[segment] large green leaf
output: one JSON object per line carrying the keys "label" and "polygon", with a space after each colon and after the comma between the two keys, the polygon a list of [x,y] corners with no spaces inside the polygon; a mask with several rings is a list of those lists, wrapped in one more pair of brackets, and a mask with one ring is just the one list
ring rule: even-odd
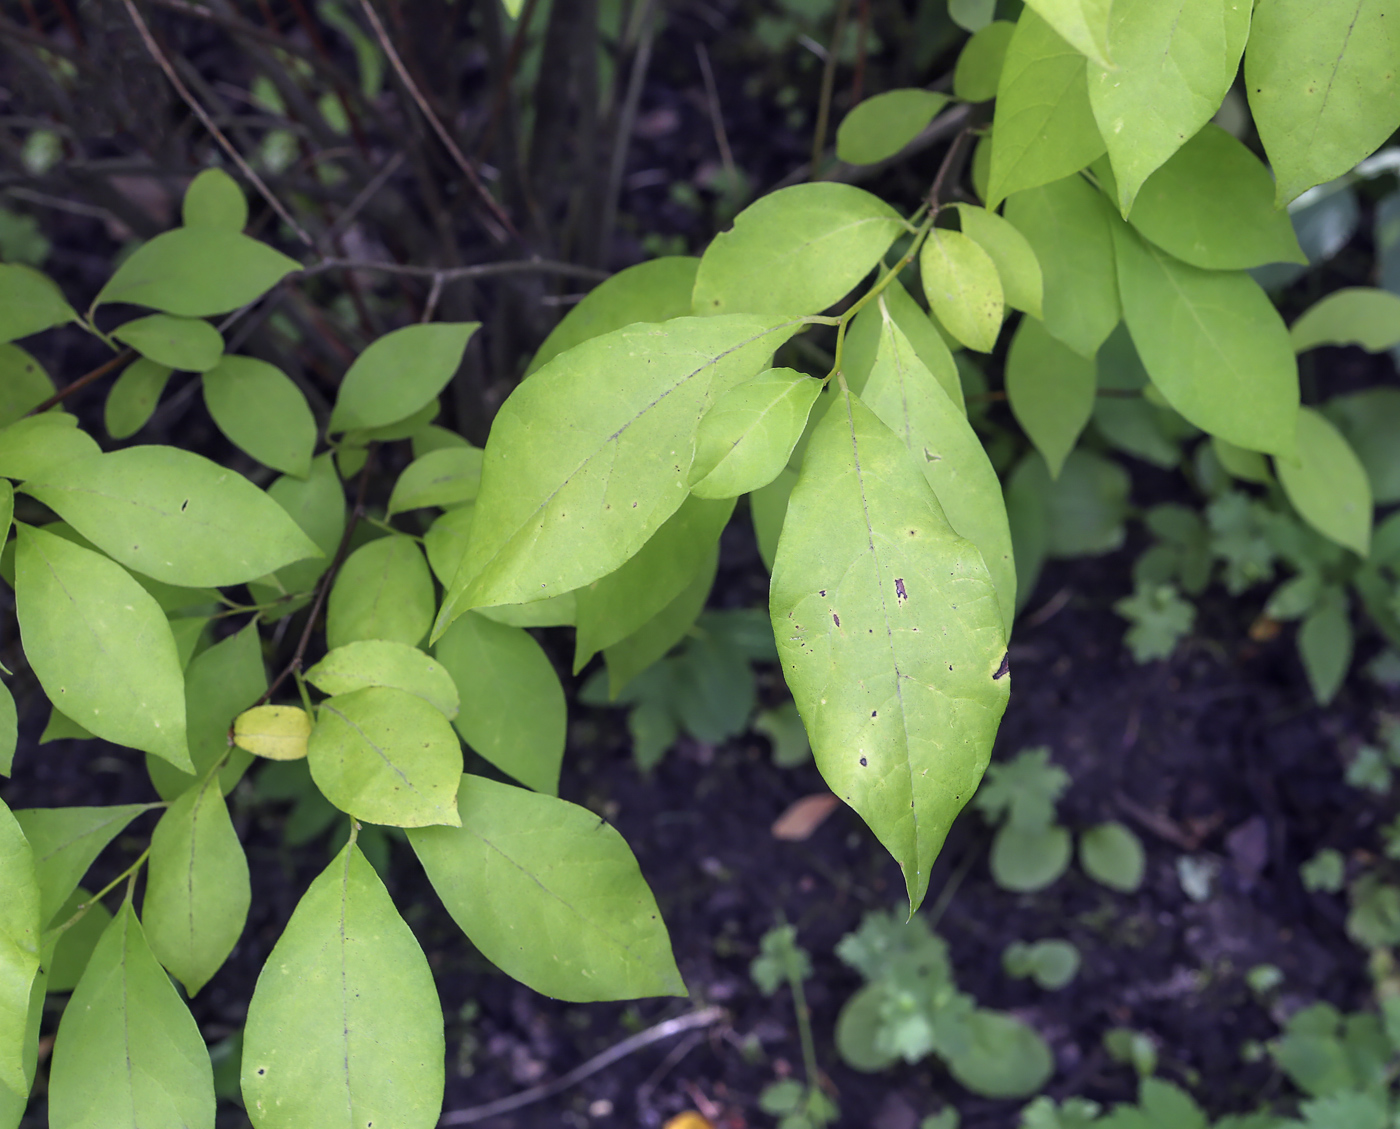
{"label": "large green leaf", "polygon": [[833,790],[862,816],[902,867],[912,908],[925,897],[931,867],[956,814],[972,795],[984,770],[1010,686],[1001,668],[1007,646],[1002,614],[988,570],[975,546],[954,533],[924,476],[899,437],[844,388],[813,438],[791,499],[775,562],[769,601],[781,664],[810,737],[818,766]]}
{"label": "large green leaf", "polygon": [[1299,353],[1324,345],[1356,345],[1373,352],[1382,352],[1400,344],[1400,296],[1378,288],[1352,287],[1333,292],[1313,305],[1298,318],[1290,329],[1291,346]]}
{"label": "large green leaf", "polygon": [[396,482],[386,510],[389,515],[425,507],[454,507],[473,502],[479,491],[483,451],[473,446],[453,446],[435,450],[415,459],[402,473]]}
{"label": "large green leaf", "polygon": [[1090,59],[1102,66],[1111,66],[1110,55],[1112,48],[1111,16],[1117,13],[1111,11],[1114,0],[1028,0],[1029,6],[1051,25],[1059,35]]}
{"label": "large green leaf", "polygon": [[436,644],[433,653],[455,682],[463,703],[453,723],[464,740],[482,757],[536,791],[556,795],[567,730],[567,708],[559,678],[543,649],[526,630],[492,621],[474,612],[458,618]]}
{"label": "large green leaf", "polygon": [[1121,318],[1111,223],[1116,218],[1108,202],[1079,176],[1072,176],[1010,196],[1006,204],[1006,218],[1021,231],[1034,250],[1042,270],[1044,283],[1043,320],[1048,332],[1083,356],[1093,358]]}
{"label": "large green leaf", "polygon": [[1384,143],[1400,124],[1400,74],[1395,63],[1400,56],[1400,4],[1393,0],[1270,0],[1258,6],[1245,59],[1245,84],[1255,124],[1276,176],[1278,203],[1288,203],[1309,187],[1342,175]]}
{"label": "large green leaf", "polygon": [[783,469],[804,429],[813,404],[823,387],[821,382],[791,369],[770,369],[726,392],[702,419],[697,433],[695,458],[691,469],[692,495],[699,498],[732,498],[767,485]]}
{"label": "large green leaf", "polygon": [[1085,167],[1106,150],[1090,105],[1084,57],[1031,8],[1022,13],[1006,53],[997,93],[987,203],[992,210],[1010,194],[1059,180]]}
{"label": "large green leaf", "polygon": [[24,1062],[32,984],[40,966],[41,898],[34,852],[10,809],[0,799],[0,873],[3,877],[3,895],[0,899],[0,1085],[20,1093],[27,1093],[29,1085]]}
{"label": "large green leaf", "polygon": [[140,357],[126,367],[109,390],[104,409],[104,425],[112,439],[127,439],[142,428],[152,415],[173,371],[171,367]]}
{"label": "large green leaf", "polygon": [[657,906],[623,837],[592,812],[558,799],[473,776],[465,776],[459,792],[460,828],[411,830],[408,838],[448,911],[478,949],[504,971],[542,994],[575,1002],[686,995]]}
{"label": "large green leaf", "polygon": [[1005,309],[1003,286],[995,261],[976,241],[961,232],[935,228],[929,232],[920,253],[920,273],[925,294],[932,311],[951,335],[965,346],[983,352],[991,351],[999,334]]}
{"label": "large green leaf", "polygon": [[415,647],[387,640],[369,639],[352,642],[333,650],[305,673],[306,680],[329,695],[340,695],[373,686],[387,686],[406,691],[424,699],[450,719],[456,717],[460,704],[458,691],[449,672],[439,663]]}
{"label": "large green leaf", "polygon": [[255,1129],[340,1129],[374,1126],[384,1129],[430,1129],[438,1123],[444,1087],[444,1036],[441,1007],[430,968],[411,930],[399,915],[378,875],[355,844],[348,844],[303,895],[261,973],[250,1004],[243,1040],[241,1088],[245,1106]]}
{"label": "large green leaf", "polygon": [[149,943],[157,958],[184,986],[189,995],[196,995],[223,963],[242,934],[250,902],[249,870],[242,845],[232,824],[217,778],[200,782],[174,801],[153,832],[143,911]]}
{"label": "large green leaf", "polygon": [[1287,211],[1273,207],[1274,183],[1269,171],[1246,146],[1217,125],[1209,122],[1147,179],[1138,191],[1129,220],[1144,237],[1188,264],[1210,270],[1242,270],[1273,262],[1306,262]]}
{"label": "large green leaf", "polygon": [[456,825],[455,791],[463,762],[458,738],[442,712],[419,696],[394,687],[371,687],[329,698],[319,706],[307,753],[312,778],[329,801],[358,820],[393,826],[419,826],[442,823]]}
{"label": "large green leaf", "polygon": [[256,300],[288,274],[301,269],[300,264],[266,245],[232,230],[198,225],[164,232],[137,248],[121,265],[100,291],[93,305],[118,302],[145,306],[184,317],[199,318],[228,313]]}
{"label": "large green leaf", "polygon": [[167,446],[138,446],[47,468],[26,482],[23,489],[58,513],[71,526],[120,563],[164,583],[188,587],[223,586],[249,581],[299,559],[319,556],[321,552],[279,505],[244,477],[194,453]]}
{"label": "large green leaf", "polygon": [[194,177],[186,190],[182,203],[182,223],[188,227],[204,226],[238,232],[246,227],[248,220],[248,205],[242,190],[229,174],[218,168],[207,168]]}
{"label": "large green leaf", "polygon": [[576,622],[577,628],[574,673],[578,673],[594,654],[623,640],[656,615],[685,589],[697,571],[702,567],[710,547],[717,542],[735,507],[733,496],[715,500],[691,496],[636,554],[615,571],[576,591]]}
{"label": "large green leaf", "polygon": [[1274,463],[1276,473],[1291,503],[1305,520],[1325,536],[1365,557],[1369,550],[1373,511],[1371,490],[1365,468],[1341,434],[1324,416],[1310,408],[1302,408],[1298,416],[1296,457],[1278,457]]}
{"label": "large green leaf", "polygon": [[16,607],[25,654],[51,702],[61,704],[62,711],[96,736],[161,756],[183,770],[192,768],[187,749],[183,673],[169,624],[155,600],[121,567],[106,558],[45,531],[20,526],[16,556]]}
{"label": "large green leaf", "polygon": [[953,530],[979,548],[996,590],[1005,631],[1009,637],[1016,604],[1016,577],[1010,533],[1000,483],[981,442],[963,413],[952,403],[929,372],[887,310],[879,352],[865,391],[864,404],[900,437],[936,495]]}
{"label": "large green leaf", "polygon": [[773,351],[797,329],[800,323],[736,315],[629,327],[589,341],[563,354],[518,387],[501,407],[492,426],[469,545],[451,585],[434,631],[439,635],[456,616],[473,607],[528,602],[568,592],[609,573],[634,554],[687,497],[697,424],[718,396],[767,367]]}
{"label": "large green leaf", "polygon": [[412,537],[394,533],[363,545],[347,558],[336,577],[327,604],[326,644],[333,649],[361,639],[384,639],[416,646],[431,628],[435,603],[432,577],[422,551]]}
{"label": "large green leaf", "polygon": [[46,928],[56,923],[54,916],[68,899],[97,856],[136,816],[159,804],[136,804],[108,807],[86,807],[18,810],[14,814],[34,852],[41,895],[40,918]]}
{"label": "large green leaf", "polygon": [[702,258],[693,294],[694,312],[703,315],[750,313],[798,316],[819,313],[842,298],[880,262],[885,252],[907,226],[891,206],[865,190],[846,184],[820,182],[792,186],[764,196],[737,215],[732,229],[715,237]]}
{"label": "large green leaf", "polygon": [[218,364],[224,349],[224,341],[218,330],[207,321],[164,314],[152,314],[123,324],[112,331],[112,336],[126,344],[154,363],[185,371],[202,373]]}
{"label": "large green leaf", "polygon": [[0,343],[13,341],[78,319],[76,313],[66,301],[57,285],[42,273],[28,266],[14,263],[0,263]]}
{"label": "large green leaf", "polygon": [[1114,228],[1120,290],[1126,323],[1152,383],[1187,421],[1238,446],[1279,455],[1293,450],[1299,399],[1297,367],[1284,322],[1263,290],[1245,273],[1208,272],[1180,262],[1145,241],[1124,224]]}
{"label": "large green leaf", "polygon": [[328,427],[331,432],[385,427],[411,416],[433,403],[456,372],[467,344],[480,323],[433,323],[408,326],[381,336],[360,354],[346,373],[340,387]]}
{"label": "large green leaf", "polygon": [[17,480],[26,480],[99,454],[101,449],[87,432],[77,427],[77,417],[57,409],[53,409],[42,414],[17,420],[0,431],[0,475]]}
{"label": "large green leaf", "polygon": [[887,91],[861,101],[843,119],[837,131],[836,151],[838,159],[853,164],[875,164],[895,155],[927,126],[948,101],[946,94],[918,88],[903,88]]}
{"label": "large green leaf", "polygon": [[1020,323],[1008,353],[1005,374],[1006,392],[1013,415],[1047,462],[1052,478],[1057,477],[1065,460],[1092,415],[1096,398],[1097,373],[1095,364],[1051,336],[1040,321],[1026,316]]}
{"label": "large green leaf", "polygon": [[983,208],[968,205],[958,208],[963,232],[990,256],[996,267],[1008,306],[1027,312],[1038,318],[1042,316],[1043,290],[1042,271],[1029,241],[1011,224],[1000,216]]}
{"label": "large green leaf", "polygon": [[657,323],[690,314],[696,273],[700,262],[698,257],[668,256],[636,264],[617,273],[598,285],[570,310],[539,347],[526,372],[528,376],[562,353],[587,340],[639,322]]}
{"label": "large green leaf", "polygon": [[302,479],[308,476],[317,435],[316,423],[306,398],[293,381],[274,365],[252,357],[227,356],[202,377],[204,402],[220,431],[239,448],[265,465]]}
{"label": "large green leaf", "polygon": [[1119,207],[1126,217],[1143,182],[1213,117],[1235,78],[1249,33],[1252,4],[1237,0],[1113,0],[1109,41],[1114,66],[1087,64],[1089,99],[1117,181]]}
{"label": "large green leaf", "polygon": [[687,587],[649,621],[626,638],[605,649],[604,656],[608,674],[610,696],[615,699],[632,680],[664,656],[688,635],[700,614],[713,587],[718,565],[719,547],[717,543],[710,548]]}

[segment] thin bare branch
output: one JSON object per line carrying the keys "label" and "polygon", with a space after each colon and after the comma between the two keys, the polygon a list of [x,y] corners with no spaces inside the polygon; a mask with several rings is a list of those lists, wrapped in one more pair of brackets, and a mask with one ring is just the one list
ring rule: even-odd
{"label": "thin bare branch", "polygon": [[735,182],[735,162],[728,142],[718,90],[707,50],[702,42],[696,40],[695,49],[703,77],[709,114],[716,141],[724,168],[732,188]]}
{"label": "thin bare branch", "polygon": [[623,176],[642,91],[651,57],[655,28],[653,0],[645,0],[640,17],[640,29],[638,45],[633,57],[627,88],[620,111],[613,144],[612,155],[597,248],[600,260],[605,261],[612,239],[619,203]]}
{"label": "thin bare branch", "polygon": [[514,260],[451,268],[441,268],[365,260],[326,258],[299,272],[304,276],[318,274],[331,269],[338,269],[377,271],[390,274],[442,279],[445,283],[463,279],[527,273],[551,273],[566,277],[582,278],[600,281],[609,277],[609,272],[585,266],[549,260]]}

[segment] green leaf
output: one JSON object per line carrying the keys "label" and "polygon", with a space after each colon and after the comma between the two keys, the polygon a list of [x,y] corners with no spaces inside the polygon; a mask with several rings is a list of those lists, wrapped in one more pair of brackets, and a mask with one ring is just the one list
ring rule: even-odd
{"label": "green leaf", "polygon": [[45,927],[55,924],[55,917],[98,855],[138,815],[158,804],[134,804],[121,806],[36,809],[25,809],[14,813],[34,853],[41,895],[40,918]]}
{"label": "green leaf", "polygon": [[1382,352],[1400,344],[1400,296],[1381,289],[1362,287],[1352,287],[1335,291],[1313,305],[1298,318],[1290,329],[1290,336],[1294,350],[1299,353],[1323,345],[1357,345],[1371,352]]}
{"label": "green leaf", "polygon": [[1396,444],[1396,436],[1400,435],[1400,390],[1392,388],[1373,388],[1330,399],[1323,409],[1328,418],[1336,425],[1366,470],[1375,503],[1383,505],[1400,501],[1400,444]]}
{"label": "green leaf", "polygon": [[1049,554],[1056,557],[1072,557],[1110,552],[1122,546],[1130,483],[1129,476],[1119,463],[1079,447],[1068,456],[1057,480],[1049,484],[1047,522]]}
{"label": "green leaf", "polygon": [[764,711],[755,718],[752,728],[756,732],[768,738],[773,747],[773,763],[782,768],[797,767],[810,761],[812,757],[809,740],[794,702],[784,702],[778,706]]}
{"label": "green leaf", "polygon": [[37,360],[19,346],[0,343],[0,427],[6,427],[15,422],[52,395],[55,389],[51,380]]}
{"label": "green leaf", "polygon": [[360,448],[358,461],[354,468],[343,471],[347,477],[356,472],[364,461],[364,447],[372,442],[386,442],[402,439],[411,439],[433,424],[441,410],[439,401],[436,395],[422,407],[408,416],[381,426],[348,430],[343,437],[341,445],[342,458],[349,449]]}
{"label": "green leaf", "polygon": [[243,848],[230,819],[218,781],[211,779],[196,785],[173,802],[153,832],[143,912],[149,942],[156,957],[182,983],[190,996],[196,995],[221,966],[242,934],[250,902],[249,871]]}
{"label": "green leaf", "polygon": [[301,269],[301,264],[264,244],[231,230],[196,225],[167,231],[146,242],[125,259],[99,293],[93,305],[118,302],[145,306],[184,317],[199,318],[224,314],[255,301],[287,275]]}
{"label": "green leaf", "polygon": [[202,378],[204,403],[218,428],[235,446],[265,465],[298,478],[307,478],[317,437],[316,421],[303,393],[290,378],[274,365],[253,357],[227,356]]}
{"label": "green leaf", "polygon": [[478,754],[529,787],[543,793],[557,794],[560,768],[566,740],[567,708],[558,676],[540,645],[523,629],[497,623],[477,614],[459,617],[435,645],[434,655],[452,678],[461,696],[462,706],[453,723],[463,739]]}
{"label": "green leaf", "polygon": [[258,1129],[344,1129],[348,1126],[379,1126],[385,1129],[433,1129],[442,1108],[445,1049],[441,1007],[430,967],[414,935],[398,913],[378,875],[357,847],[350,843],[308,888],[264,966],[251,1000],[244,1035],[241,1087],[245,1106]]}
{"label": "green leaf", "polygon": [[1043,320],[1049,333],[1084,356],[1093,358],[1121,318],[1111,223],[1116,219],[1108,202],[1079,176],[1070,176],[1043,186],[1009,196],[1006,206],[1006,218],[1028,238],[1043,272]]}
{"label": "green leaf", "polygon": [[1282,319],[1264,291],[1247,274],[1210,272],[1184,264],[1144,241],[1124,224],[1114,228],[1119,284],[1125,317],[1135,345],[1154,386],[1183,417],[1204,430],[1250,450],[1286,455],[1293,450],[1299,399],[1297,367]]}
{"label": "green leaf", "polygon": [[947,10],[949,19],[958,26],[969,32],[975,32],[988,25],[992,19],[996,9],[996,0],[947,0]]}
{"label": "green leaf", "polygon": [[1344,438],[1324,416],[1310,408],[1302,408],[1298,416],[1296,457],[1275,458],[1274,468],[1286,495],[1300,516],[1323,535],[1365,557],[1369,550],[1373,512],[1371,492],[1365,469]]}
{"label": "green leaf", "polygon": [[388,516],[415,509],[429,507],[451,508],[475,501],[479,491],[483,454],[480,448],[465,446],[439,449],[417,458],[402,473],[396,482],[388,504]]}
{"label": "green leaf", "polygon": [[1110,10],[1114,0],[1028,0],[1029,5],[1064,39],[1092,61],[1104,67],[1112,66],[1111,57],[1112,22]]}
{"label": "green leaf", "polygon": [[108,392],[104,410],[104,423],[109,435],[114,439],[125,439],[139,431],[151,417],[173,371],[170,366],[156,363],[141,356],[126,367]]}
{"label": "green leaf", "polygon": [[1044,1040],[1029,1026],[1010,1015],[979,1008],[966,1018],[963,1034],[966,1041],[956,1054],[948,1056],[949,1071],[956,1080],[973,1092],[989,1098],[1026,1098],[1041,1090],[1054,1071],[1054,1061]]}
{"label": "green leaf", "polygon": [[16,607],[25,654],[50,701],[61,703],[65,714],[99,737],[152,753],[187,771],[192,767],[187,749],[183,674],[168,622],[155,601],[118,564],[43,530],[22,526],[18,531],[16,562]]}
{"label": "green leaf", "polygon": [[989,101],[996,96],[999,81],[1008,47],[1015,30],[1015,23],[1005,20],[999,20],[988,24],[975,32],[961,50],[954,70],[953,87],[955,96],[964,101],[975,103]]}
{"label": "green leaf", "polygon": [[432,624],[435,600],[432,577],[423,554],[413,538],[399,533],[372,540],[348,556],[336,577],[328,601],[326,635],[328,648],[334,649],[358,640],[377,639],[394,641],[413,646],[419,644]]}
{"label": "green leaf", "polygon": [[993,209],[1010,194],[1056,181],[1084,168],[1106,150],[1089,101],[1084,57],[1031,8],[1023,11],[1007,49],[996,97],[987,206]]}
{"label": "green leaf", "polygon": [[140,446],[84,458],[62,466],[50,466],[27,481],[23,489],[55,511],[76,530],[123,565],[168,584],[189,587],[214,587],[245,582],[297,560],[320,555],[320,550],[267,495],[242,476],[191,452],[164,446]]}
{"label": "green leaf", "polygon": [[1032,317],[1024,317],[1013,338],[1006,362],[1006,392],[1013,415],[1046,461],[1052,478],[1057,478],[1065,460],[1092,415],[1096,401],[1097,375],[1096,365],[1051,336],[1041,322]]}
{"label": "green leaf", "polygon": [[1400,79],[1394,62],[1400,55],[1400,9],[1393,0],[1333,0],[1324,4],[1307,0],[1273,0],[1258,7],[1246,54],[1244,76],[1252,116],[1277,178],[1277,202],[1287,204],[1309,187],[1342,175],[1384,143],[1400,124]]}
{"label": "green leaf", "polygon": [[757,702],[754,679],[745,655],[733,641],[716,632],[707,631],[702,617],[696,631],[696,637],[688,642],[669,668],[673,689],[667,696],[683,729],[696,739],[711,745],[718,745],[744,732]]}
{"label": "green leaf", "polygon": [[839,160],[858,165],[874,164],[894,156],[919,134],[948,102],[947,95],[919,88],[904,88],[887,91],[861,101],[843,119],[837,131],[836,152]]}
{"label": "green leaf", "polygon": [[383,335],[362,352],[344,376],[328,426],[330,432],[386,427],[409,417],[432,404],[456,372],[468,342],[481,323],[436,323],[412,325]]}
{"label": "green leaf", "polygon": [[1029,242],[1018,229],[1000,216],[979,207],[967,205],[958,208],[962,231],[992,257],[1004,291],[1006,304],[1029,313],[1038,318],[1042,317],[1043,281],[1040,265]]}
{"label": "green leaf", "polygon": [[223,354],[224,342],[218,330],[207,321],[164,314],[153,314],[123,324],[112,331],[112,336],[128,345],[150,361],[184,371],[204,372],[216,366]]}
{"label": "green leaf", "polygon": [[578,673],[594,654],[621,641],[646,624],[684,590],[705,561],[709,548],[716,544],[735,507],[732,496],[716,500],[691,496],[634,556],[613,572],[576,591],[577,636],[573,673]]}
{"label": "green leaf", "polygon": [[805,427],[812,407],[823,387],[821,382],[789,368],[770,369],[724,393],[700,421],[691,471],[692,495],[704,499],[731,498],[766,486],[782,471]]}
{"label": "green leaf", "polygon": [[798,316],[820,313],[843,297],[878,265],[894,240],[907,229],[905,222],[888,204],[863,189],[840,183],[822,182],[791,186],[766,195],[739,213],[731,230],[717,236],[702,257],[693,294],[693,312],[703,315],[743,313]]}
{"label": "green leaf", "polygon": [[[848,326],[842,361],[842,370],[852,391],[858,396],[862,394],[881,342],[886,313],[890,316],[911,344],[922,363],[930,370],[952,402],[965,414],[964,396],[957,365],[943,336],[930,317],[896,279],[881,293],[879,302],[869,302]],[[811,418],[808,425],[809,432],[818,420]],[[816,412],[824,414],[825,407],[817,407]],[[800,458],[794,456],[793,463],[800,463]]]}
{"label": "green leaf", "polygon": [[288,476],[280,477],[269,486],[267,492],[321,551],[321,556],[302,560],[278,569],[276,580],[289,592],[309,592],[329,566],[342,539],[346,520],[346,501],[340,478],[336,472],[332,454],[328,452],[313,459],[309,474],[305,479]]}
{"label": "green leaf", "polygon": [[790,468],[785,470],[768,486],[750,495],[750,510],[759,551],[765,565],[771,573],[781,532],[788,506],[790,495],[797,479],[797,472]]}
{"label": "green leaf", "polygon": [[[432,573],[445,588],[450,586],[457,567],[466,549],[474,517],[474,505],[465,505],[437,515],[423,539],[423,545]],[[572,593],[567,593],[560,597],[572,599]],[[529,609],[535,605],[519,605]],[[541,601],[546,604],[552,601]]]}
{"label": "green leaf", "polygon": [[639,550],[687,497],[697,424],[718,396],[767,367],[772,354],[799,326],[737,314],[630,327],[583,343],[517,387],[499,411],[491,429],[469,546],[453,580],[434,630],[438,636],[458,614],[475,607],[528,602],[568,592],[611,572]]}
{"label": "green leaf", "polygon": [[458,801],[462,826],[452,830],[437,828],[409,831],[409,840],[449,913],[483,955],[511,976],[544,995],[575,1002],[688,995],[672,957],[669,939],[654,899],[623,837],[590,811],[558,799],[470,775],[463,778]]}
{"label": "green leaf", "polygon": [[1145,852],[1139,838],[1120,822],[1112,821],[1091,827],[1081,835],[1079,845],[1080,863],[1088,876],[1103,885],[1126,894],[1140,889],[1144,877],[1146,861]]}
{"label": "green leaf", "polygon": [[688,635],[702,611],[713,586],[718,564],[718,543],[711,546],[687,586],[658,613],[630,635],[604,649],[611,698],[615,699],[632,680],[659,660]]}
{"label": "green leaf", "polygon": [[186,191],[182,205],[182,222],[187,227],[207,227],[240,233],[248,224],[248,206],[242,190],[234,179],[221,169],[207,168],[194,177]]}
{"label": "green leaf", "polygon": [[17,480],[26,480],[43,474],[55,467],[66,465],[100,453],[100,448],[87,432],[77,428],[77,417],[55,408],[42,414],[18,420],[0,431],[0,475]]}
{"label": "green leaf", "polygon": [[119,909],[98,944],[60,1022],[54,1045],[49,1090],[49,1113],[52,1129],[70,1129],[99,1125],[113,1129],[214,1129],[215,1105],[211,1064],[197,1025],[153,955],[129,901]]}
{"label": "green leaf", "polygon": [[70,992],[77,986],[94,950],[114,915],[100,902],[92,902],[92,892],[78,886],[53,918],[57,922],[65,922],[77,912],[81,904],[90,903],[82,917],[58,938],[48,970],[47,991],[55,993]]}
{"label": "green leaf", "polygon": [[11,776],[18,737],[18,723],[17,710],[13,695],[9,688],[0,683],[0,775]]}
{"label": "green leaf", "polygon": [[1244,144],[1213,123],[1208,123],[1141,184],[1128,220],[1143,236],[1183,262],[1209,270],[1241,270],[1276,262],[1306,263],[1288,213],[1273,206],[1274,182],[1268,170]]}
{"label": "green leaf", "polygon": [[988,352],[993,348],[1001,327],[1004,310],[1003,288],[994,259],[977,243],[963,233],[935,228],[929,232],[920,253],[920,271],[925,294],[932,311],[951,335],[968,348]]}
{"label": "green leaf", "polygon": [[639,322],[659,323],[690,314],[696,274],[700,261],[698,257],[668,256],[636,264],[613,275],[598,285],[570,310],[540,346],[526,372],[527,377],[562,353],[585,341]]}
{"label": "green leaf", "polygon": [[0,263],[0,342],[8,342],[77,320],[77,314],[66,301],[57,285],[41,272],[28,266],[14,263]]}
{"label": "green leaf", "polygon": [[912,908],[924,899],[930,869],[953,819],[975,789],[985,767],[1010,685],[996,676],[1005,654],[1005,630],[992,581],[976,548],[952,531],[931,488],[899,437],[857,399],[844,390],[814,435],[789,505],[773,573],[770,604],[782,668],[810,736],[818,767],[834,791],[857,811],[901,864]]}
{"label": "green leaf", "polygon": [[368,639],[350,643],[333,650],[305,673],[306,680],[328,695],[343,695],[366,687],[385,686],[402,690],[423,698],[450,719],[457,717],[460,703],[458,691],[449,672],[439,663],[414,647],[386,640]]}
{"label": "green leaf", "polygon": [[1235,78],[1249,33],[1252,5],[1236,0],[1180,0],[1165,4],[1157,0],[1113,0],[1109,41],[1113,64],[1087,63],[1088,96],[1116,178],[1118,205],[1126,218],[1144,181],[1213,118]]}
{"label": "green leaf", "polygon": [[886,316],[878,356],[865,390],[864,404],[900,438],[934,492],[953,531],[978,547],[995,588],[1005,630],[1009,634],[1016,604],[1016,577],[1010,533],[1000,482],[980,440],[962,412],[944,394],[893,319]]}
{"label": "green leaf", "polygon": [[1001,889],[1016,893],[1032,893],[1048,887],[1064,874],[1071,858],[1072,846],[1068,831],[1058,826],[1025,827],[1010,822],[998,829],[989,854],[989,865],[994,880]]}
{"label": "green leaf", "polygon": [[10,809],[0,799],[0,871],[4,876],[4,897],[0,899],[0,1085],[22,1094],[28,1093],[32,1075],[27,1073],[24,1063],[32,985],[40,967],[41,897],[34,852]]}
{"label": "green leaf", "polygon": [[1338,585],[1328,585],[1323,589],[1299,628],[1298,648],[1309,683],[1318,704],[1325,706],[1331,703],[1341,686],[1350,667],[1353,653],[1353,635],[1346,592]]}

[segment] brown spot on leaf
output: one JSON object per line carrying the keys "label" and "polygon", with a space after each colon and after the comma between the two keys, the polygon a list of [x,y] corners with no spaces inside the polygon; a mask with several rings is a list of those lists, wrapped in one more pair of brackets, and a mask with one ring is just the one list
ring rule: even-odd
{"label": "brown spot on leaf", "polygon": [[908,597],[903,578],[896,578],[895,583],[896,594],[899,601],[902,602],[908,599]]}

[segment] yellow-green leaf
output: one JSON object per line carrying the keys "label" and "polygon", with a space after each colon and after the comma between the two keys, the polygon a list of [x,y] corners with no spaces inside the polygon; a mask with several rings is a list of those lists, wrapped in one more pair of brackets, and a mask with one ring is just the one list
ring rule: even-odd
{"label": "yellow-green leaf", "polygon": [[1007,305],[1031,314],[1037,318],[1042,317],[1043,281],[1041,268],[1031,244],[1017,228],[997,214],[976,206],[966,205],[958,208],[962,231],[987,253],[996,266]]}
{"label": "yellow-green leaf", "polygon": [[1373,513],[1372,493],[1365,468],[1340,432],[1324,416],[1310,408],[1301,408],[1298,416],[1296,457],[1275,457],[1274,467],[1280,483],[1293,506],[1306,521],[1325,536],[1364,557],[1369,553]]}
{"label": "yellow-green leaf", "polygon": [[837,131],[836,150],[839,160],[858,165],[875,164],[895,155],[927,126],[948,101],[947,94],[916,88],[906,88],[887,91],[861,101],[844,117]]}
{"label": "yellow-green leaf", "polygon": [[1356,345],[1371,352],[1382,352],[1400,344],[1400,296],[1379,288],[1352,287],[1336,291],[1317,302],[1301,315],[1289,331],[1294,350],[1299,353],[1324,345]]}
{"label": "yellow-green leaf", "polygon": [[234,741],[237,746],[257,756],[273,760],[296,760],[306,757],[312,728],[312,718],[300,707],[276,705],[264,705],[251,708],[238,715],[234,722]]}
{"label": "yellow-green leaf", "polygon": [[1094,411],[1097,377],[1095,364],[1052,337],[1038,320],[1028,316],[1021,321],[1008,352],[1005,376],[1006,392],[1013,415],[1044,458],[1054,479],[1064,463]]}
{"label": "yellow-green leaf", "polygon": [[961,232],[935,228],[930,231],[921,250],[920,263],[922,283],[932,311],[952,336],[969,348],[990,353],[1000,331],[1004,310],[1003,286],[994,260],[980,245]]}
{"label": "yellow-green leaf", "polygon": [[208,168],[196,175],[187,189],[182,204],[182,223],[189,228],[202,226],[240,232],[247,226],[248,208],[245,196],[236,181],[221,169]]}
{"label": "yellow-green leaf", "polygon": [[112,336],[128,345],[150,361],[173,369],[203,373],[218,364],[223,354],[224,342],[218,330],[207,321],[165,314],[152,314],[123,324],[112,331]]}
{"label": "yellow-green leaf", "polygon": [[318,429],[305,395],[287,375],[270,363],[252,357],[226,356],[202,378],[204,402],[220,431],[241,450],[267,466],[302,479],[308,477]]}

